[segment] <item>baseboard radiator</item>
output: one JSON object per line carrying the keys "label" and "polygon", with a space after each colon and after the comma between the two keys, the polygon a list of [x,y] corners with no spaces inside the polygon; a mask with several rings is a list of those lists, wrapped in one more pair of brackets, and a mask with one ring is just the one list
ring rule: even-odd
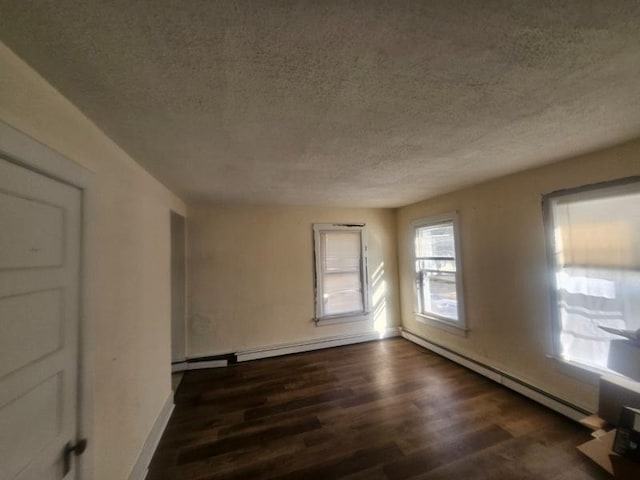
{"label": "baseboard radiator", "polygon": [[490,379],[535,401],[573,420],[578,421],[591,413],[580,407],[572,404],[520,379],[500,370],[469,358],[408,331],[403,329],[401,333],[402,337],[420,346],[454,362]]}
{"label": "baseboard radiator", "polygon": [[397,326],[380,331],[376,331],[357,334],[328,337],[299,342],[268,346],[245,350],[227,354],[208,356],[193,357],[181,362],[172,362],[172,371],[175,372],[207,368],[225,367],[232,364],[259,359],[323,349],[352,344],[379,340],[387,338],[400,336],[400,330]]}
{"label": "baseboard radiator", "polygon": [[378,340],[397,336],[401,336],[407,340],[486,377],[539,403],[569,418],[578,421],[591,413],[581,407],[574,405],[514,376],[460,354],[417,335],[407,330],[395,327],[388,329],[383,332],[374,332],[345,336],[330,337],[295,343],[277,345],[220,355],[189,358],[183,362],[173,363],[172,368],[173,372],[178,371],[224,367],[236,363],[333,347]]}

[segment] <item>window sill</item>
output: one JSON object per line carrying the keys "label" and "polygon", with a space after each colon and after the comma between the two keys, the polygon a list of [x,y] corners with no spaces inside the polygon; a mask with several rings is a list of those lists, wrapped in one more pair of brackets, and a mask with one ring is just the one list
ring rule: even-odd
{"label": "window sill", "polygon": [[370,319],[369,312],[359,312],[351,314],[343,314],[331,316],[321,317],[314,319],[316,326],[320,326],[336,324],[347,323],[369,320]]}
{"label": "window sill", "polygon": [[415,320],[426,325],[437,328],[441,329],[449,333],[457,335],[466,337],[468,333],[468,329],[467,328],[456,323],[435,317],[416,312],[414,312],[414,316]]}

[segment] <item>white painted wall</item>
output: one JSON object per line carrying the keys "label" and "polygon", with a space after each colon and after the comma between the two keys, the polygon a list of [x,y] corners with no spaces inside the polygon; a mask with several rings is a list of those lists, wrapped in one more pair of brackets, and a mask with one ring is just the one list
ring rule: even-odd
{"label": "white painted wall", "polygon": [[[188,228],[188,274],[190,315],[188,320],[189,356],[202,356],[233,352],[254,348],[369,332],[375,329],[399,325],[395,228],[395,211],[388,209],[353,209],[286,207],[240,207],[205,205],[190,205]],[[374,302],[382,312],[375,321],[316,326],[312,320],[315,314],[314,301],[314,269],[312,223],[366,223],[368,235],[370,287]]]}
{"label": "white painted wall", "polygon": [[[544,357],[552,352],[549,287],[541,203],[542,195],[556,190],[640,174],[640,140],[620,146],[505,177],[398,209],[398,242],[402,321],[404,328],[450,349],[522,379],[572,403],[590,410],[595,410],[597,388],[581,375],[570,375],[555,361]],[[417,322],[414,317],[412,246],[411,222],[423,217],[454,211],[459,211],[466,312],[469,332],[466,338]]]}
{"label": "white painted wall", "polygon": [[184,203],[147,173],[67,100],[1,43],[0,46],[0,119],[95,173],[95,216],[90,220],[94,222],[95,244],[91,249],[90,268],[93,273],[90,312],[95,328],[95,419],[93,445],[96,480],[127,479],[146,439],[170,392],[170,209],[185,213]]}

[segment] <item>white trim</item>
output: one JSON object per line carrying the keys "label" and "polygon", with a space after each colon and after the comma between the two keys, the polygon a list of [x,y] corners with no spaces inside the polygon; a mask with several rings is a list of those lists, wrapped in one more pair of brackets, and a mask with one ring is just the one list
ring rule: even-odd
{"label": "white trim", "polygon": [[579,410],[573,408],[542,393],[543,390],[535,386],[531,386],[526,382],[493,368],[488,368],[477,362],[466,358],[458,354],[427,341],[403,329],[401,333],[402,337],[424,348],[440,355],[460,365],[465,367],[529,398],[573,420],[578,421],[585,417],[585,413]]}
{"label": "white trim", "polygon": [[[369,315],[369,308],[370,302],[369,295],[368,258],[367,235],[366,224],[362,223],[317,223],[312,225],[313,229],[315,268],[315,320],[317,325],[324,323],[339,323],[330,321],[333,319],[339,319],[341,323],[352,321],[359,321],[363,319],[361,317]],[[324,315],[323,295],[322,268],[321,236],[322,232],[335,232],[337,231],[347,231],[358,232],[360,236],[360,279],[362,291],[363,308],[362,311],[345,312],[333,315]]]}
{"label": "white trim", "polygon": [[353,335],[329,337],[305,342],[301,342],[271,346],[242,351],[237,353],[237,361],[241,362],[284,355],[328,348],[339,346],[384,339],[401,335],[399,327],[391,327],[380,333],[376,331]]}
{"label": "white trim", "polygon": [[[554,359],[558,361],[561,369],[568,374],[592,385],[597,384],[600,375],[615,372],[607,368],[565,358],[563,354],[562,336],[563,330],[561,312],[565,304],[560,299],[557,273],[568,267],[575,267],[586,270],[592,269],[595,265],[573,265],[571,259],[564,258],[567,248],[557,244],[558,240],[557,235],[558,223],[563,223],[561,217],[569,215],[568,211],[563,213],[557,211],[556,207],[567,207],[571,204],[606,200],[616,196],[622,196],[629,193],[640,193],[640,177],[636,176],[611,181],[592,184],[553,192],[543,195],[542,204],[547,261],[547,274],[549,286],[551,313],[550,319],[551,323],[553,354]],[[610,340],[601,331],[602,336],[599,340]],[[607,267],[614,271],[616,267]],[[584,373],[577,373],[581,369]]]}
{"label": "white trim", "polygon": [[180,362],[172,363],[171,367],[173,373],[195,370],[213,368],[219,368],[228,366],[228,360],[224,359],[218,360],[198,360],[198,356],[191,359],[185,360]]}
{"label": "white trim", "polygon": [[0,153],[12,160],[32,170],[71,185],[84,189],[88,188],[93,182],[93,173],[33,138],[19,131],[0,120]]}
{"label": "white trim", "polygon": [[316,326],[321,326],[326,325],[339,324],[351,322],[365,321],[370,320],[370,312],[358,312],[351,314],[344,314],[329,316],[324,317],[315,319]]}
{"label": "white trim", "polygon": [[[419,302],[418,303],[415,281],[416,255],[416,230],[423,227],[435,226],[439,224],[452,222],[453,227],[456,270],[455,274],[457,306],[457,320],[439,316],[435,314],[425,313],[416,313],[424,318],[422,319],[415,318],[420,322],[433,326],[438,326],[451,333],[465,336],[468,330],[466,321],[464,295],[463,271],[459,213],[456,211],[421,218],[411,222],[410,226],[412,235],[410,235],[411,245],[410,249],[412,256],[412,272],[414,272],[414,284],[413,286],[414,304],[417,311]],[[461,330],[455,333],[454,329]]]}
{"label": "white trim", "polygon": [[186,360],[184,361],[173,363],[171,365],[171,373],[176,373],[188,370],[188,364]]}
{"label": "white trim", "polygon": [[221,360],[217,360],[197,361],[187,361],[185,370],[195,370],[211,368],[219,368],[228,366],[228,361],[225,359]]}
{"label": "white trim", "polygon": [[170,392],[145,442],[138,458],[129,476],[129,480],[144,480],[148,472],[148,467],[168,423],[174,408],[173,396],[173,392]]}
{"label": "white trim", "polygon": [[93,399],[94,379],[95,326],[91,314],[93,303],[90,293],[92,288],[91,260],[95,242],[95,234],[92,219],[95,215],[95,193],[93,173],[33,138],[21,132],[0,120],[0,156],[26,168],[78,188],[82,191],[81,258],[81,267],[79,283],[80,307],[79,311],[78,390],[78,438],[88,438],[86,453],[76,458],[77,478],[87,480],[94,478],[94,403]]}
{"label": "white trim", "polygon": [[617,196],[624,195],[628,193],[638,193],[638,188],[640,185],[638,177],[631,177],[612,181],[592,184],[581,187],[571,188],[550,193],[546,195],[552,204],[560,205],[564,205],[575,202],[579,202],[591,200],[599,200],[613,196]]}

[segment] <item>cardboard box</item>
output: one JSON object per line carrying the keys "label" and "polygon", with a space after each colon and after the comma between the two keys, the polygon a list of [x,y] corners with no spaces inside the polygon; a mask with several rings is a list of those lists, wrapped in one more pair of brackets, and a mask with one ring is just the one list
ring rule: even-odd
{"label": "cardboard box", "polygon": [[628,377],[636,381],[640,381],[640,343],[629,340],[611,340],[607,366],[612,370]]}
{"label": "cardboard box", "polygon": [[617,430],[611,430],[604,435],[589,441],[577,447],[581,452],[609,473],[613,475],[616,480],[638,480],[640,477],[640,464],[612,452],[612,448]]}
{"label": "cardboard box", "polygon": [[607,422],[612,425],[617,426],[623,406],[635,408],[640,408],[640,383],[620,377],[612,375],[605,375],[600,378],[599,389],[599,396],[598,415]]}
{"label": "cardboard box", "polygon": [[609,455],[612,449],[616,431],[613,430],[600,437],[595,438],[577,447],[582,453],[608,472],[613,475],[614,472],[612,462]]}

